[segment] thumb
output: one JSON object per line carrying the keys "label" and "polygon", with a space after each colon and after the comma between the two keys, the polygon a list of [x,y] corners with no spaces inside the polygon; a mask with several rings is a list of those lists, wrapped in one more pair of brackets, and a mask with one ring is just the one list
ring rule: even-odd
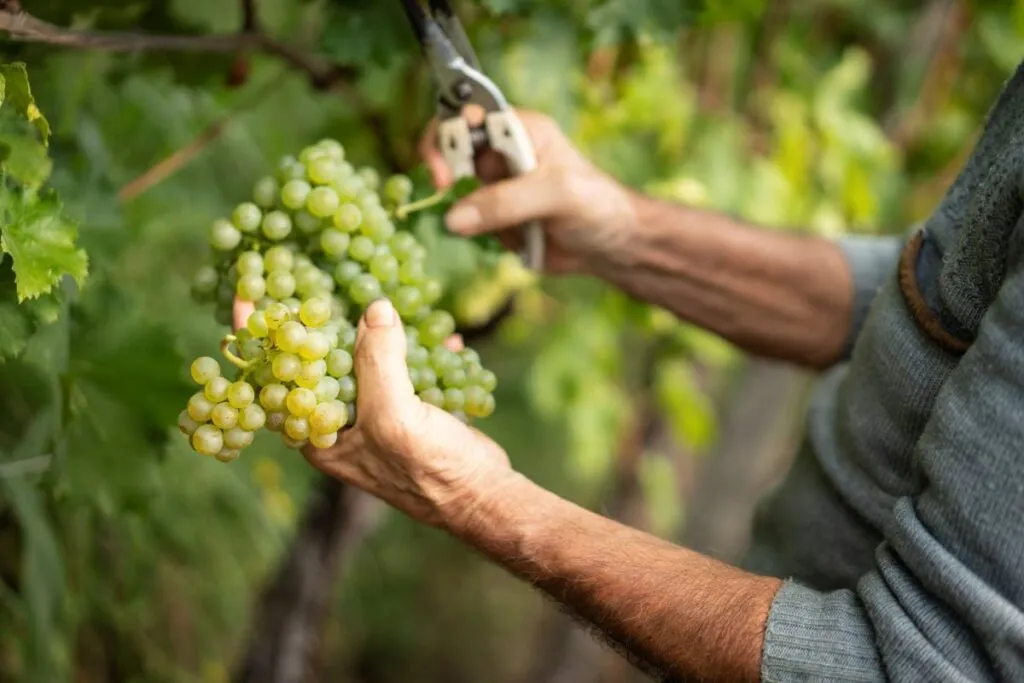
{"label": "thumb", "polygon": [[559,189],[561,184],[553,181],[552,170],[542,167],[526,174],[501,181],[482,187],[455,204],[446,217],[446,224],[452,232],[466,237],[516,227],[533,220],[548,218],[560,211],[564,198]]}
{"label": "thumb", "polygon": [[358,415],[396,417],[408,407],[415,394],[409,375],[406,362],[406,341],[403,324],[389,299],[383,298],[371,304],[360,322],[354,356],[354,369],[358,385]]}

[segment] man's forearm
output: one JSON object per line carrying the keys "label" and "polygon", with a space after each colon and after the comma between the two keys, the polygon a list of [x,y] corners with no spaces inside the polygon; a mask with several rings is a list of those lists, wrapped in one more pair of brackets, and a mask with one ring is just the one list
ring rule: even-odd
{"label": "man's forearm", "polygon": [[634,296],[660,306],[705,329],[717,333],[748,352],[817,368],[828,367],[839,357],[849,331],[853,301],[852,275],[840,248],[824,239],[789,235],[745,225],[725,215],[633,195],[638,228],[620,248],[603,259],[587,264],[590,271]]}
{"label": "man's forearm", "polygon": [[558,497],[515,473],[474,495],[449,530],[515,574],[539,588],[667,680],[759,681],[764,627],[773,598],[780,585],[779,580],[755,576],[596,515]]}

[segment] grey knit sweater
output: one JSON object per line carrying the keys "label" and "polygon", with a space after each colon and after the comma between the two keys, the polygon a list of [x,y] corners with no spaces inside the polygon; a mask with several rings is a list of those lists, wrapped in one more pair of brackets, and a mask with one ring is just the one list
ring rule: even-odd
{"label": "grey knit sweater", "polygon": [[841,243],[855,274],[856,312],[847,358],[823,377],[811,409],[805,443],[790,474],[760,509],[747,568],[787,579],[769,614],[762,668],[764,681],[1024,681],[1024,64],[1005,86],[973,156],[932,217],[909,238],[850,238]]}

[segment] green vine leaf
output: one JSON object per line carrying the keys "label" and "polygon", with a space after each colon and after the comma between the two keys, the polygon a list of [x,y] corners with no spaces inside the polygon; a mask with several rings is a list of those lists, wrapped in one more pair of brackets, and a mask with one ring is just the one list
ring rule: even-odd
{"label": "green vine leaf", "polygon": [[0,238],[0,252],[9,254],[13,261],[17,294],[19,303],[51,292],[64,276],[69,275],[81,285],[88,272],[87,254],[76,246],[77,226],[62,216],[60,203],[52,196],[44,198],[27,197],[6,188],[0,195],[0,214],[2,218]]}
{"label": "green vine leaf", "polygon": [[51,128],[49,122],[36,105],[29,82],[26,65],[20,62],[0,66],[0,78],[2,82],[0,89],[0,104],[10,104],[19,114],[36,127],[42,137],[43,144],[48,145],[51,134]]}

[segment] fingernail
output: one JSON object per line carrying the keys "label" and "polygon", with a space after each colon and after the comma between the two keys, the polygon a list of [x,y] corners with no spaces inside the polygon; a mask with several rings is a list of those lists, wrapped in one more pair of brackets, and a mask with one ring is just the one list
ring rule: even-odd
{"label": "fingernail", "polygon": [[463,233],[475,230],[479,227],[482,218],[479,210],[473,205],[457,205],[450,210],[446,216],[445,220],[449,230],[456,233]]}
{"label": "fingernail", "polygon": [[366,312],[366,322],[369,327],[379,328],[395,326],[397,320],[395,311],[390,301],[385,298],[376,300],[369,306]]}

